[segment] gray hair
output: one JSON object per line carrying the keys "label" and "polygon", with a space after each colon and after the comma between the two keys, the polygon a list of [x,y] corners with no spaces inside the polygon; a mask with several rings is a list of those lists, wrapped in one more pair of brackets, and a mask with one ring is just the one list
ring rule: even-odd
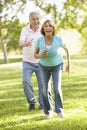
{"label": "gray hair", "polygon": [[41,15],[37,12],[35,11],[31,11],[33,12],[30,12],[29,16],[29,20],[30,18],[33,14],[36,14],[40,16]]}

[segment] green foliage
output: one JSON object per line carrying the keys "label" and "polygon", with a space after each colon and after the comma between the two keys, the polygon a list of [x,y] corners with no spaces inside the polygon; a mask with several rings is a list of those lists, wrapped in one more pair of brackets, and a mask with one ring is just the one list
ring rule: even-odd
{"label": "green foliage", "polygon": [[[58,10],[60,6],[60,4],[54,0],[53,0],[48,3],[47,4],[47,0],[27,0],[34,2],[36,6],[37,6],[46,14],[50,14],[53,20],[58,28],[59,29],[63,28],[64,29],[71,28],[75,28],[81,34],[84,39],[84,41],[82,49],[85,53],[87,49],[86,43],[87,45],[87,39],[86,41],[87,35],[87,2],[86,0],[72,0],[62,1],[62,6],[61,11]],[[5,0],[1,2],[0,7],[0,12],[2,15],[3,11],[5,11],[4,16],[1,15],[1,24],[2,22],[3,26],[8,26],[9,28],[6,27],[7,33],[6,37],[4,38],[5,42],[8,43],[7,46],[8,51],[12,49],[12,48],[16,49],[18,46],[18,41],[21,28],[21,24],[20,26],[17,19],[17,13],[19,12],[23,12],[24,10],[25,4],[28,2],[25,0],[14,0],[16,1],[9,0]],[[14,12],[11,17],[11,20],[8,24],[8,17],[9,15],[8,10],[10,9]],[[2,24],[0,27],[0,31],[2,28]],[[11,29],[13,30],[12,33],[10,33]],[[7,22],[7,25],[6,24]],[[5,39],[6,38],[6,41]],[[4,44],[4,41],[3,42]]]}
{"label": "green foliage", "polygon": [[[87,72],[87,55],[73,55],[75,56],[71,56],[71,72],[69,76],[64,72],[63,73],[62,87],[64,100],[64,109],[66,114],[66,118],[62,119],[59,119],[56,114],[57,113],[54,113],[53,118],[49,121],[45,116],[43,110],[38,110],[38,103],[36,103],[36,110],[32,111],[29,111],[27,102],[26,102],[22,86],[22,78],[21,80],[22,74],[22,68],[21,59],[14,58],[15,62],[16,63],[13,63],[5,65],[4,64],[0,65],[0,130],[87,130]],[[37,84],[36,79],[34,74],[33,76],[32,81],[35,86],[34,88],[36,97],[38,100],[38,95]],[[65,64],[64,67],[65,69]]]}
{"label": "green foliage", "polygon": [[[0,4],[0,15],[1,13],[0,20],[0,43],[5,44],[9,44],[7,47],[7,49],[8,51],[13,48],[13,49],[17,49],[18,46],[19,34],[20,36],[19,32],[20,34],[21,25],[19,25],[19,21],[17,17],[17,13],[21,10],[22,11],[24,10],[24,6],[26,2],[26,0],[20,0],[22,1],[18,0],[13,1],[11,0],[2,0]],[[10,19],[9,17],[10,15]],[[5,53],[4,51],[3,53]],[[4,30],[6,31],[3,31]],[[2,50],[3,52],[3,49]]]}
{"label": "green foliage", "polygon": [[[60,26],[64,28],[68,28],[66,27],[71,28],[76,28],[79,33],[81,34],[84,39],[85,42],[83,44],[82,51],[87,52],[86,50],[87,50],[87,46],[84,45],[87,44],[87,39],[86,41],[87,37],[86,39],[87,31],[86,32],[87,28],[86,30],[87,26],[87,6],[86,8],[87,2],[84,0],[85,1],[81,1],[75,0],[76,1],[72,0],[70,0],[64,4],[64,8],[66,11],[65,16],[61,21]],[[84,47],[85,49],[83,49]]]}
{"label": "green foliage", "polygon": [[2,22],[2,39],[3,43],[7,44],[7,50],[8,52],[12,50],[17,50],[19,47],[19,39],[22,28],[25,24],[21,24],[20,25],[19,20],[14,20],[16,21],[11,22],[13,21],[8,21]]}
{"label": "green foliage", "polygon": [[18,20],[17,20],[13,22],[10,22],[8,25],[8,30],[9,34],[7,35],[9,35],[9,39],[7,45],[7,50],[9,51],[13,49],[15,50],[19,48],[19,38],[21,30],[23,26],[20,25]]}
{"label": "green foliage", "polygon": [[[55,23],[58,28],[61,29],[61,28],[66,29],[68,28],[77,29],[77,31],[81,34],[84,39],[85,42],[83,44],[82,51],[87,52],[87,47],[87,46],[85,46],[87,43],[87,39],[86,41],[87,35],[86,29],[87,27],[87,1],[85,0],[68,0],[64,2],[65,1],[62,1],[63,9],[62,7],[60,12],[58,9],[60,6],[61,5],[57,3],[60,3],[55,0],[53,0],[49,3],[46,2],[46,0],[45,1],[41,0],[42,1],[34,0],[33,1],[37,7],[38,5],[42,11],[43,10],[46,14],[51,14],[51,16]],[[86,49],[84,49],[85,47]]]}
{"label": "green foliage", "polygon": [[81,51],[81,52],[85,53],[83,52],[87,53],[87,37],[86,39],[82,38],[81,39],[82,43],[83,43]]}

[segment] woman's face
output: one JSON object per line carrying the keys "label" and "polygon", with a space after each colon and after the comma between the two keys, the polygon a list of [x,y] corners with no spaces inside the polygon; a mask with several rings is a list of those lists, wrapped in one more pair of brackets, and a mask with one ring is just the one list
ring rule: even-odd
{"label": "woman's face", "polygon": [[53,36],[54,29],[52,25],[48,22],[46,22],[44,26],[45,37],[46,36]]}

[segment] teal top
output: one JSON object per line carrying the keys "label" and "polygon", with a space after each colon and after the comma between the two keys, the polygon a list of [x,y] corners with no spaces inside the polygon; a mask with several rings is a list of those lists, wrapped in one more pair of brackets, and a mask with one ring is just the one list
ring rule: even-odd
{"label": "teal top", "polygon": [[46,37],[42,36],[39,38],[38,39],[36,42],[36,43],[35,47],[39,49],[39,53],[43,53],[42,52],[47,50],[48,51],[48,55],[46,57],[42,58],[40,58],[39,63],[43,65],[44,66],[49,66],[47,67],[51,66],[55,66],[60,64],[63,63],[63,58],[61,54],[59,49],[64,46],[64,44],[62,38],[59,36],[55,35],[53,38],[53,41],[51,47],[48,49],[46,46],[45,42],[45,38]]}

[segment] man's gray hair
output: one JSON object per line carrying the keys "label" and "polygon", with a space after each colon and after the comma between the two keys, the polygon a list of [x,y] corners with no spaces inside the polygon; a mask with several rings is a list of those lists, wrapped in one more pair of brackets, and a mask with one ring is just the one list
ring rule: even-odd
{"label": "man's gray hair", "polygon": [[36,11],[32,11],[31,13],[30,11],[29,18],[30,20],[30,17],[34,14],[36,14],[40,16],[40,14]]}

